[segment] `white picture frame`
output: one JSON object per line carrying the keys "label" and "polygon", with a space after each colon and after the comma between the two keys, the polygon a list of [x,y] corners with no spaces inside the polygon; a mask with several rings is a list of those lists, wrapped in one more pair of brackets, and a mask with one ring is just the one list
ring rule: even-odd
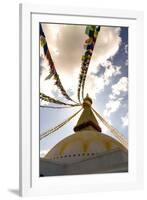
{"label": "white picture frame", "polygon": [[[66,7],[55,7],[48,5],[38,5],[20,4],[20,64],[20,143],[20,184],[20,196],[26,196],[76,193],[118,190],[138,189],[143,187],[143,108],[143,29],[143,13],[135,11],[115,10],[109,10],[94,8]],[[39,52],[37,40],[39,37],[39,33],[37,24],[41,21],[48,22],[68,23],[66,22],[75,23],[96,23],[100,22],[104,25],[112,25],[129,26],[129,108],[129,172],[125,173],[89,175],[45,177],[41,178],[39,176],[39,106],[39,95],[38,91],[39,85],[39,80],[37,76],[39,73],[39,63],[38,58]]]}

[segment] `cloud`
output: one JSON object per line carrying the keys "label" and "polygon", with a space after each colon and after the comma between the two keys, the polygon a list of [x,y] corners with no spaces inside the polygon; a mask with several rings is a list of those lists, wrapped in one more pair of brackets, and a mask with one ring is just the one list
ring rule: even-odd
{"label": "cloud", "polygon": [[[92,58],[90,65],[90,69],[93,70],[95,70],[97,66],[102,63],[104,62],[111,57],[112,57],[116,54],[119,49],[119,47],[121,43],[120,30],[122,30],[118,27],[102,27],[99,34],[96,42],[95,47]],[[94,68],[95,66],[95,69]]]}
{"label": "cloud", "polygon": [[111,113],[112,113],[116,112],[119,108],[121,104],[121,99],[117,99],[119,100],[109,100],[109,101],[106,105],[106,107],[104,111],[104,116],[105,116],[109,117]]}
{"label": "cloud", "polygon": [[[56,66],[58,70],[68,74],[72,73],[75,68],[76,68],[80,69],[81,65],[81,58],[84,52],[84,47],[83,49],[84,42],[87,38],[86,34],[85,33],[85,26],[77,25],[66,25],[44,24],[43,27],[52,56]],[[120,33],[120,28],[116,27],[101,27],[95,46],[94,51],[90,65],[91,69],[95,68],[99,65],[98,64],[103,62],[107,59],[115,55],[119,48],[119,46],[121,42]]]}
{"label": "cloud", "polygon": [[44,64],[44,60],[43,56],[40,56],[40,77],[45,69]]}
{"label": "cloud", "polygon": [[51,54],[57,69],[58,70],[63,73],[63,72],[68,74],[68,75],[73,72],[75,68],[80,68],[81,64],[81,59],[83,51],[83,45],[86,38],[85,31],[85,26],[65,25],[46,24],[43,27],[47,39],[48,45],[50,49]]}
{"label": "cloud", "polygon": [[128,78],[126,77],[121,77],[117,83],[113,85],[112,86],[112,92],[109,96],[109,100],[105,107],[104,114],[105,116],[110,117],[111,114],[115,112],[119,109],[121,105],[121,101],[123,100],[123,97],[121,97],[121,94],[128,91]]}
{"label": "cloud", "polygon": [[128,66],[128,59],[126,59],[125,62],[125,66]]}
{"label": "cloud", "polygon": [[125,44],[124,49],[125,53],[128,54],[128,44]]}
{"label": "cloud", "polygon": [[96,94],[98,94],[103,91],[104,91],[105,86],[109,85],[111,80],[111,77],[114,76],[120,75],[121,73],[120,68],[121,70],[121,66],[117,66],[113,65],[111,61],[106,60],[103,64],[102,62],[101,68],[102,67],[105,69],[104,74],[99,76],[100,75],[96,76],[98,75],[91,73],[93,74],[87,74],[85,89],[86,92],[84,93],[89,93],[89,95],[93,98],[97,97],[96,96]]}
{"label": "cloud", "polygon": [[110,83],[110,79],[112,76],[116,76],[121,74],[121,70],[120,72],[121,66],[117,66],[113,65],[111,61],[107,60],[100,65],[105,68],[104,75],[103,76],[104,80],[106,83],[104,84],[108,85]]}
{"label": "cloud", "polygon": [[86,94],[88,93],[91,98],[95,98],[96,97],[96,93],[97,94],[104,90],[105,83],[103,78],[101,77],[97,77],[94,75],[90,75],[88,74],[86,79],[85,90],[85,94]]}
{"label": "cloud", "polygon": [[[84,42],[87,37],[85,33],[85,26],[69,25],[47,24],[43,24],[43,29],[45,33],[50,52],[54,62],[61,81],[65,89],[69,91],[70,90],[72,94],[72,98],[77,99],[77,94],[78,82],[81,65],[81,58],[84,52],[84,47],[83,49]],[[88,93],[93,99],[99,93],[104,90],[104,87],[109,84],[112,76],[115,76],[121,73],[120,71],[121,67],[119,66],[115,66],[109,61],[107,59],[115,55],[117,52],[121,43],[120,32],[121,29],[117,27],[102,27],[97,39],[87,75],[85,89],[85,94]],[[55,87],[53,79],[45,81],[44,80],[47,75],[49,71],[49,67],[45,60],[41,72],[42,72],[40,80],[40,90],[46,94],[54,97],[55,92],[58,98],[62,98],[60,91]],[[105,69],[104,75],[99,77],[92,75],[92,72],[97,72],[99,68],[98,67],[100,62]],[[42,50],[41,53],[42,56]]]}
{"label": "cloud", "polygon": [[119,81],[117,83],[112,86],[112,91],[113,95],[120,95],[121,92],[127,92],[128,90],[128,78],[126,77],[121,77]]}
{"label": "cloud", "polygon": [[123,123],[123,127],[127,127],[128,125],[128,112],[125,116],[121,117],[122,123]]}
{"label": "cloud", "polygon": [[[91,97],[92,98],[96,98],[96,94],[98,94],[103,91],[104,91],[105,86],[109,85],[111,80],[112,75],[113,76],[116,76],[121,74],[121,66],[117,66],[113,65],[111,61],[106,61],[100,66],[103,67],[105,69],[104,74],[99,76],[98,76],[94,74],[88,73],[86,78],[85,87],[85,95],[88,93]],[[71,92],[71,99],[72,97],[75,101],[77,98],[77,93],[79,74],[78,69],[75,69],[72,74],[72,76],[62,76],[60,72],[60,78],[63,85],[66,90]],[[56,92],[56,96],[58,96],[58,99],[62,98],[61,92],[59,90],[54,84],[53,78],[44,82],[45,77],[48,75],[48,66],[45,64],[44,70],[40,79],[41,86],[40,88],[41,92],[42,92],[53,97]],[[50,87],[50,91],[49,89]]]}
{"label": "cloud", "polygon": [[116,98],[117,97],[112,94],[110,94],[109,97],[109,99],[113,100],[116,99]]}

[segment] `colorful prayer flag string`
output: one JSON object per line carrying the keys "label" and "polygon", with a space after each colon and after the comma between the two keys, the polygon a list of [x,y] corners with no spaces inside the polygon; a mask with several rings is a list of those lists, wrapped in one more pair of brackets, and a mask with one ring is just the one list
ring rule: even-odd
{"label": "colorful prayer flag string", "polygon": [[75,106],[79,106],[79,104],[71,104],[60,101],[46,95],[42,93],[40,93],[40,99],[44,101],[57,104],[70,106],[74,107]]}
{"label": "colorful prayer flag string", "polygon": [[84,97],[84,89],[86,77],[89,65],[92,55],[93,51],[96,41],[98,34],[98,33],[100,30],[100,26],[91,25],[87,25],[89,26],[86,26],[85,34],[89,36],[88,40],[87,38],[84,45],[85,52],[83,56],[82,57],[82,61],[81,70],[79,78],[78,91],[78,97],[79,103],[80,101],[81,87],[82,89],[82,100]]}
{"label": "colorful prayer flag string", "polygon": [[75,103],[78,103],[76,102],[69,97],[69,96],[65,90],[60,80],[59,76],[57,72],[53,61],[48,47],[45,35],[42,28],[41,23],[40,26],[40,45],[42,46],[44,53],[44,54],[48,61],[48,65],[50,66],[50,70],[49,75],[44,79],[46,80],[50,79],[53,75],[55,80],[55,85],[59,88],[63,96],[67,99]]}
{"label": "colorful prayer flag string", "polygon": [[46,131],[40,135],[40,140],[44,139],[46,137],[50,134],[56,131],[62,127],[70,121],[72,120],[70,119],[72,119],[84,108],[82,108],[79,110],[67,119],[61,123],[54,127]]}

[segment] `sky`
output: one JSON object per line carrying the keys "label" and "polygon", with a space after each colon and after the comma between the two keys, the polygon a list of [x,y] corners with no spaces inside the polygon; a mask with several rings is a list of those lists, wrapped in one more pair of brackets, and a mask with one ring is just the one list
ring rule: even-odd
{"label": "sky", "polygon": [[[97,38],[92,57],[90,63],[85,84],[85,96],[87,92],[92,99],[94,109],[98,112],[116,128],[128,139],[128,27],[123,27],[101,26],[101,28]],[[77,101],[77,92],[80,69],[81,69],[81,58],[84,53],[84,42],[88,37],[85,33],[85,25],[49,24],[42,24],[43,29],[51,55],[62,83],[70,97]],[[57,109],[53,109],[40,107],[40,134],[49,129],[59,124],[80,109],[79,107],[75,108]],[[45,78],[48,74],[49,67],[43,54],[43,50],[40,46],[40,92],[65,102],[72,103],[64,98],[58,88],[54,85],[54,81],[52,78],[49,80],[45,80]],[[81,113],[81,111],[75,118],[62,128],[48,136],[40,142],[40,155],[42,157],[57,143],[64,138],[74,133],[73,128],[76,124]],[[111,135],[104,125],[99,122],[103,133]],[[40,105],[54,105],[52,104],[41,101]]]}

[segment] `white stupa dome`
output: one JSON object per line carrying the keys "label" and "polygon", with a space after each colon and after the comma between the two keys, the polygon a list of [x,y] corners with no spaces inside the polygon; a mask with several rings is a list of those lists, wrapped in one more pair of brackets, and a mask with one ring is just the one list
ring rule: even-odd
{"label": "white stupa dome", "polygon": [[70,164],[80,162],[88,159],[92,159],[102,155],[105,154],[116,151],[121,150],[125,152],[126,152],[126,149],[117,141],[111,137],[95,130],[91,128],[91,130],[85,130],[77,132],[67,137],[61,141],[50,150],[44,158],[52,162],[59,164]]}

